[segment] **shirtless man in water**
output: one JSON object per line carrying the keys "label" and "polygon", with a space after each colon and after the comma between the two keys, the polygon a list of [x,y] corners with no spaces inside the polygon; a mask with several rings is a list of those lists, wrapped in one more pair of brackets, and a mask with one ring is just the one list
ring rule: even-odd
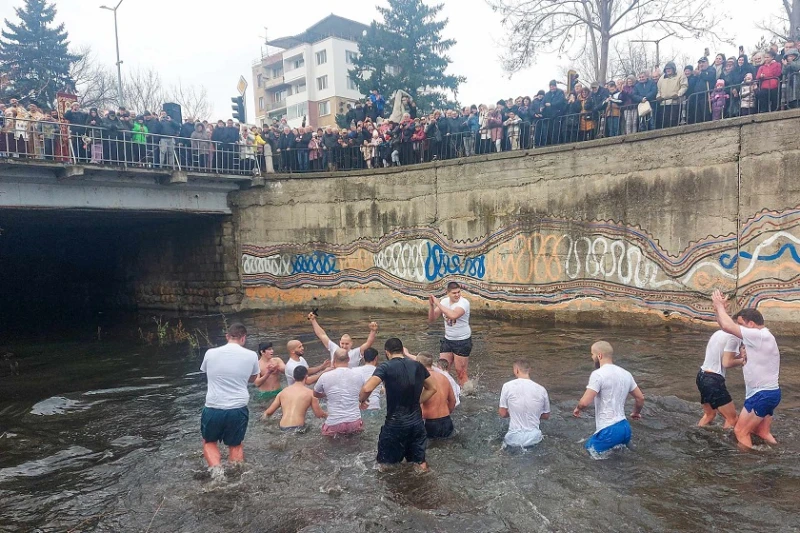
{"label": "shirtless man in water", "polygon": [[293,370],[294,383],[278,393],[272,404],[264,413],[262,419],[272,416],[280,407],[282,411],[282,416],[280,422],[281,431],[301,430],[305,428],[305,421],[307,412],[310,407],[317,418],[324,418],[328,415],[320,406],[318,399],[314,397],[312,390],[306,387],[306,378],[308,374],[308,367],[298,366]]}
{"label": "shirtless man in water", "polygon": [[433,370],[432,363],[432,356],[422,351],[416,358],[429,372],[434,381],[437,391],[421,405],[423,418],[425,422],[425,427],[428,438],[433,439],[445,439],[453,436],[454,428],[450,415],[455,408],[455,394],[446,376]]}
{"label": "shirtless man in water", "polygon": [[273,401],[282,390],[280,378],[281,374],[285,372],[285,363],[278,357],[274,357],[273,342],[267,342],[259,344],[259,363],[260,373],[254,383],[258,390],[257,399],[265,401]]}

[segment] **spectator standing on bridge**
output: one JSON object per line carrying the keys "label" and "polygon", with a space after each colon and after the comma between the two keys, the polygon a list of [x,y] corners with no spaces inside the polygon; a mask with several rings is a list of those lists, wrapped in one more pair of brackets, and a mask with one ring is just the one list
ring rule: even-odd
{"label": "spectator standing on bridge", "polygon": [[84,146],[86,150],[90,155],[90,163],[99,164],[104,161],[103,152],[103,121],[98,112],[97,108],[91,108],[88,116],[86,120],[86,126],[84,138]]}
{"label": "spectator standing on bridge", "polygon": [[148,111],[144,111],[144,122],[149,133],[147,136],[147,146],[146,161],[156,167],[160,164],[159,150],[159,146],[161,130],[161,126],[160,122],[156,117]]}
{"label": "spectator standing on bridge", "polygon": [[775,60],[777,54],[772,50],[768,50],[765,55],[764,62],[758,70],[756,80],[758,83],[757,102],[758,113],[770,112],[778,110],[780,78],[782,73],[782,68],[780,63]]}
{"label": "spectator standing on bridge", "polygon": [[178,151],[179,158],[181,165],[186,166],[192,163],[191,138],[192,134],[195,132],[196,128],[194,119],[187,117],[185,120],[184,124],[181,125],[179,134],[180,138],[178,141],[179,146]]}
{"label": "spectator standing on bridge", "polygon": [[788,108],[793,109],[800,107],[800,52],[795,48],[786,50],[783,62],[783,74],[787,84],[787,104]]}
{"label": "spectator standing on bridge", "polygon": [[549,91],[544,95],[542,107],[542,116],[544,123],[542,130],[542,140],[541,145],[556,144],[559,142],[560,133],[560,119],[566,111],[567,105],[567,101],[564,92],[558,88],[556,80],[551,80],[549,84]]}
{"label": "spectator standing on bridge", "polygon": [[224,480],[224,471],[221,466],[221,456],[217,442],[222,441],[229,449],[229,463],[239,463],[244,461],[243,444],[249,418],[248,404],[249,400],[248,383],[253,383],[260,373],[257,353],[244,348],[248,334],[245,326],[236,322],[228,328],[226,335],[228,343],[224,346],[207,350],[199,370],[207,375],[207,391],[205,405],[201,417],[201,432],[203,440],[203,453],[214,481]]}
{"label": "spectator standing on bridge", "polygon": [[164,111],[161,111],[160,121],[161,136],[159,140],[160,168],[174,168],[176,163],[177,158],[175,149],[176,145],[176,138],[180,133],[182,126]]}
{"label": "spectator standing on bridge", "polygon": [[756,113],[756,104],[755,95],[757,91],[757,85],[754,81],[754,75],[748,72],[745,76],[742,84],[740,88],[740,108],[739,112],[740,116],[747,116]]}
{"label": "spectator standing on bridge", "polygon": [[710,95],[712,111],[712,121],[717,121],[722,119],[730,96],[725,89],[725,81],[722,79],[717,80],[715,88]]}
{"label": "spectator standing on bridge", "polygon": [[591,348],[591,356],[595,369],[591,375],[585,392],[573,412],[573,416],[580,417],[580,412],[594,403],[596,431],[585,443],[585,448],[594,456],[608,451],[615,447],[628,444],[631,437],[631,427],[625,416],[625,401],[630,394],[635,400],[635,405],[631,415],[632,419],[637,420],[641,418],[641,411],[644,405],[644,396],[630,373],[613,363],[613,349],[608,342],[600,341],[593,344]]}
{"label": "spectator standing on bridge", "polygon": [[125,153],[123,143],[125,127],[114,110],[109,110],[107,117],[103,120],[103,125],[106,131],[106,139],[104,142],[104,151],[107,155],[110,162],[118,164],[124,160]]}
{"label": "spectator standing on bridge", "polygon": [[678,125],[680,116],[680,107],[681,99],[688,89],[688,82],[682,72],[678,73],[674,62],[667,62],[664,68],[664,73],[657,83],[658,90],[657,99],[662,99],[662,122],[659,126],[663,128],[674,127]]}
{"label": "spectator standing on bridge", "polygon": [[79,162],[85,161],[86,152],[83,146],[82,138],[85,131],[84,127],[88,114],[81,110],[79,103],[73,103],[68,111],[65,112],[64,117],[70,124],[70,134],[73,156]]}
{"label": "spectator standing on bridge", "polygon": [[[384,98],[380,93],[380,92],[377,88],[373,88],[368,98],[374,106],[377,112],[378,116],[382,117],[384,113],[385,106],[385,102]],[[373,119],[374,122],[377,119]]]}
{"label": "spectator standing on bridge", "polygon": [[205,170],[209,168],[211,160],[210,161],[211,136],[201,122],[195,123],[195,130],[191,135],[192,165],[201,170]]}
{"label": "spectator standing on bridge", "polygon": [[645,71],[638,73],[638,80],[634,87],[633,94],[633,98],[638,108],[639,104],[648,103],[650,108],[650,112],[646,114],[642,113],[638,115],[640,123],[638,129],[641,131],[646,131],[654,129],[654,122],[655,102],[658,90],[656,83],[651,80]]}
{"label": "spectator standing on bridge", "polygon": [[149,130],[142,115],[138,115],[133,126],[131,139],[132,151],[132,158],[133,162],[139,165],[144,165],[147,157],[147,147]]}

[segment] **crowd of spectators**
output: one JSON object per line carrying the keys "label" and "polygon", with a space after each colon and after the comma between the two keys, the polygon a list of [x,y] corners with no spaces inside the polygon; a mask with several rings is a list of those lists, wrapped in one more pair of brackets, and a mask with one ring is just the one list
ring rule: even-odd
{"label": "crowd of spectators", "polygon": [[422,112],[409,94],[399,94],[391,107],[375,89],[364,101],[348,107],[344,128],[307,125],[304,117],[302,127],[290,127],[285,117],[259,127],[219,120],[216,124],[187,118],[182,124],[165,112],[134,114],[123,108],[101,112],[94,108],[86,111],[77,104],[63,114],[11,100],[7,106],[0,103],[0,157],[26,157],[105,164],[129,164],[159,168],[186,168],[203,171],[252,173],[299,172],[397,166],[494,152],[509,151],[599,138],[800,107],[800,57],[795,42],[787,40],[782,49],[773,44],[769,50],[755,52],[750,59],[740,46],[739,54],[700,58],[696,66],[689,65],[679,70],[672,61],[659,68],[603,83],[582,83],[576,75],[564,85],[552,80],[547,91],[541,90],[535,95],[499,100],[494,104]]}

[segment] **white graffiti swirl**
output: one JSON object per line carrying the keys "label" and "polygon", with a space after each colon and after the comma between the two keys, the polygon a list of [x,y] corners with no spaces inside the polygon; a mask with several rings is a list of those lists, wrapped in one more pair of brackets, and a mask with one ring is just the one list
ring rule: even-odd
{"label": "white graffiti swirl", "polygon": [[263,274],[267,274],[275,276],[288,276],[292,274],[293,270],[291,256],[287,254],[268,256],[270,257],[258,257],[246,254],[242,255],[242,266],[244,273],[248,275]]}
{"label": "white graffiti swirl", "polygon": [[416,241],[396,242],[379,251],[374,257],[374,262],[376,267],[382,269],[399,278],[411,281],[422,282],[426,280],[425,273],[425,258],[427,254],[427,250],[426,241],[421,240]]}

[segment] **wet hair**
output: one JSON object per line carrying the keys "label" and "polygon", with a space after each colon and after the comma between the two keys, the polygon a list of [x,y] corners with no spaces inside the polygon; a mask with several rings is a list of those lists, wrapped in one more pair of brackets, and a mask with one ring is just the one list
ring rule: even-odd
{"label": "wet hair", "polygon": [[370,347],[365,350],[364,349],[363,355],[365,362],[369,363],[377,359],[378,355],[378,351],[375,349]]}
{"label": "wet hair", "polygon": [[735,320],[740,317],[749,322],[753,322],[757,325],[761,326],[764,325],[764,320],[763,316],[757,309],[753,308],[744,308],[735,314],[732,318]]}
{"label": "wet hair", "polygon": [[513,366],[518,368],[518,369],[524,373],[529,373],[531,368],[530,362],[524,359],[518,359],[514,361]]}
{"label": "wet hair", "polygon": [[260,353],[268,349],[273,348],[273,343],[271,342],[264,342],[259,344],[258,348],[258,352]]}
{"label": "wet hair", "polygon": [[308,373],[308,368],[299,364],[293,371],[293,376],[294,380],[298,382],[302,382],[307,377]]}
{"label": "wet hair", "polygon": [[384,347],[385,351],[386,351],[392,354],[398,354],[403,353],[403,345],[401,340],[395,337],[393,337],[388,339],[385,343]]}
{"label": "wet hair", "polygon": [[346,349],[338,348],[340,349],[335,350],[334,355],[334,363],[349,363],[349,355]]}
{"label": "wet hair", "polygon": [[232,323],[229,327],[227,331],[227,335],[234,339],[239,339],[247,335],[247,331],[244,325],[240,323]]}
{"label": "wet hair", "polygon": [[450,364],[448,360],[443,358],[439,358],[437,361],[437,365],[442,369],[446,371],[449,369]]}
{"label": "wet hair", "polygon": [[432,358],[429,354],[425,353],[419,353],[417,356],[417,361],[421,364],[427,368],[431,368],[433,362]]}
{"label": "wet hair", "polygon": [[455,282],[449,282],[447,285],[447,290],[448,292],[453,290],[460,289],[461,289],[461,287],[459,283]]}

